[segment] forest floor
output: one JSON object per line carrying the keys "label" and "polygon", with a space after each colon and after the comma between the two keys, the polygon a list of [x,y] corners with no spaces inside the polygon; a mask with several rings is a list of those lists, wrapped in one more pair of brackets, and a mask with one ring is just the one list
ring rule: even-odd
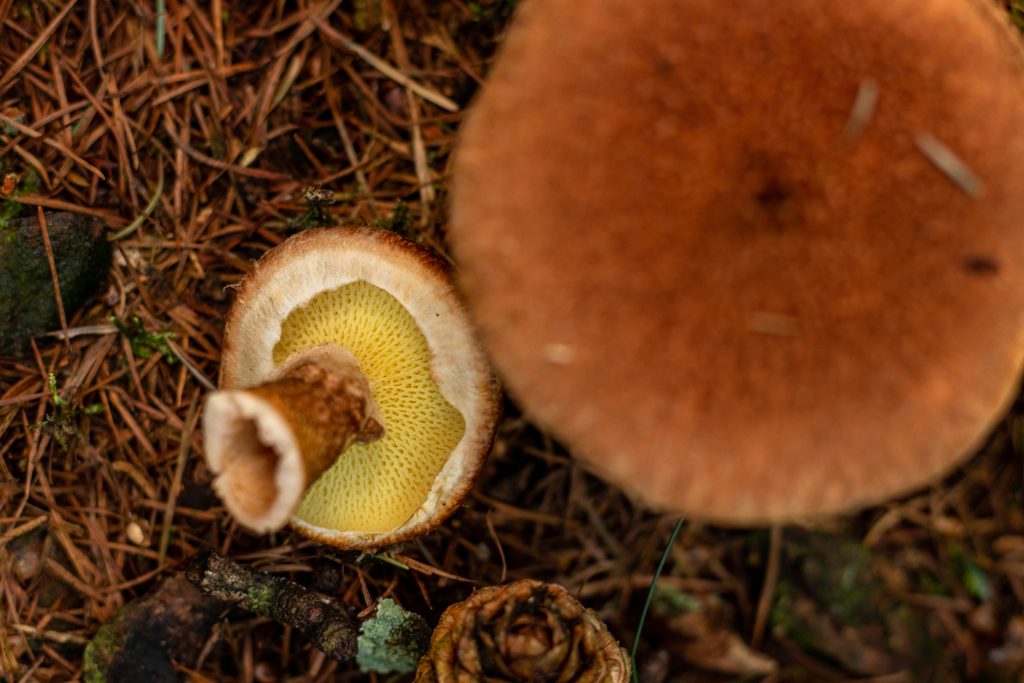
{"label": "forest floor", "polygon": [[[677,518],[651,513],[596,477],[507,403],[493,454],[466,503],[445,526],[421,539],[371,554],[340,553],[288,532],[256,537],[232,523],[213,495],[196,425],[203,398],[217,375],[224,316],[237,283],[261,254],[301,228],[323,224],[370,224],[392,229],[444,255],[448,176],[455,132],[512,15],[515,0],[340,0],[252,3],[185,0],[146,0],[29,2],[0,0],[0,178],[5,179],[0,221],[46,209],[91,214],[116,236],[110,278],[84,308],[69,312],[60,333],[36,337],[25,350],[0,358],[0,680],[63,681],[82,676],[84,646],[122,606],[152,591],[203,547],[329,593],[364,615],[384,596],[435,621],[443,609],[478,587],[524,576],[559,582],[606,620],[619,642],[631,647],[648,588]],[[913,496],[814,527],[730,530],[687,520],[669,555],[638,650],[640,680],[649,683],[745,680],[796,681],[1021,681],[1024,660],[1024,407],[1018,404],[976,456],[942,483]],[[287,627],[237,609],[229,611],[197,654],[192,680],[295,681],[364,680],[372,678],[328,658]],[[312,186],[334,192],[329,203],[308,197]]]}

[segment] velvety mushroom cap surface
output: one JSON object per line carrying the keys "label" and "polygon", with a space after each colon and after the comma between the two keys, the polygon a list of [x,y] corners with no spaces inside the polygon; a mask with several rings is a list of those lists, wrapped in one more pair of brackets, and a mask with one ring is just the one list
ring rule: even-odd
{"label": "velvety mushroom cap surface", "polygon": [[352,444],[308,490],[291,524],[303,534],[339,547],[368,548],[396,542],[428,531],[452,513],[473,483],[490,447],[498,412],[498,388],[462,304],[442,263],[423,249],[383,230],[341,228],[301,232],[264,256],[245,281],[228,318],[221,372],[221,388],[242,388],[258,385],[295,353],[323,344],[335,344],[351,352],[365,376],[384,423],[385,436],[369,444]]}
{"label": "velvety mushroom cap surface", "polygon": [[465,128],[454,172],[451,236],[471,306],[499,372],[524,409],[616,482],[652,503],[724,522],[753,523],[842,511],[908,491],[946,472],[975,448],[1015,394],[1024,348],[1024,105],[1021,56],[1001,17],[983,0],[789,0],[752,6],[737,0],[526,1]]}

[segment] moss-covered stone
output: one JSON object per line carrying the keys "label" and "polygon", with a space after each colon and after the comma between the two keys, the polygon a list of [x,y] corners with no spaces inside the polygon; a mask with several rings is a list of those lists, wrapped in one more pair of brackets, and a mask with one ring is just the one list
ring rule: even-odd
{"label": "moss-covered stone", "polygon": [[[30,337],[59,326],[59,318],[49,265],[38,220],[34,217],[11,220],[0,228],[0,352],[23,350]],[[68,318],[94,293],[105,278],[111,262],[111,246],[105,238],[100,221],[70,213],[47,213],[46,222],[59,282],[64,309]]]}

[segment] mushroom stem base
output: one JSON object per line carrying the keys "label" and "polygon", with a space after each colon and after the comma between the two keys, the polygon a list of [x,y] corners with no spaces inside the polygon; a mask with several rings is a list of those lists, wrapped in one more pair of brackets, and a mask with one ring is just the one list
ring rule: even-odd
{"label": "mushroom stem base", "polygon": [[329,343],[295,354],[265,383],[252,388],[215,391],[207,400],[204,417],[206,459],[216,477],[214,486],[231,514],[246,526],[263,533],[283,527],[298,506],[308,487],[354,442],[367,443],[383,437],[384,425],[365,378],[353,356],[341,347]]}

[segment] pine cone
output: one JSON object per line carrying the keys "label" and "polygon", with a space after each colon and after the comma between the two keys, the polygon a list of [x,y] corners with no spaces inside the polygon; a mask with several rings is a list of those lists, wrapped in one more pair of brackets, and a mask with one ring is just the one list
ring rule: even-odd
{"label": "pine cone", "polygon": [[433,634],[429,652],[421,659],[414,683],[534,682],[569,683],[628,683],[631,671],[628,655],[618,644],[592,610],[586,609],[561,586],[530,580],[521,580],[509,584],[481,589],[466,600],[451,606],[446,610]]}

